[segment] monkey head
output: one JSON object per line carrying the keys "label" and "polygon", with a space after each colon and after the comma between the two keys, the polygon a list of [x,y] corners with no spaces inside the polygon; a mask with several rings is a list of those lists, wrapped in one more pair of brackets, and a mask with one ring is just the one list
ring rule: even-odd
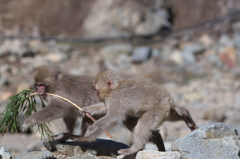
{"label": "monkey head", "polygon": [[113,90],[117,88],[120,82],[124,80],[117,74],[111,71],[107,70],[108,71],[101,72],[95,76],[95,78],[93,80],[93,87],[96,91],[96,97],[104,101],[106,96]]}
{"label": "monkey head", "polygon": [[58,81],[60,81],[62,77],[62,73],[61,72],[57,67],[47,66],[42,66],[36,69],[38,70],[35,71],[34,80],[35,81],[34,85],[37,92],[43,99],[46,99],[46,93],[54,93],[57,86]]}

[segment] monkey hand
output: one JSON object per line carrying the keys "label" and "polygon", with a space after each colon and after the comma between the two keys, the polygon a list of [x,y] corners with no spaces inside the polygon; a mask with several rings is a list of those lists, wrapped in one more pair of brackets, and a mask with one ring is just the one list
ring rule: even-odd
{"label": "monkey hand", "polygon": [[83,107],[82,109],[82,113],[84,117],[86,113],[90,114],[92,117],[95,113],[94,110],[90,109],[92,108],[87,107]]}
{"label": "monkey hand", "polygon": [[89,137],[94,133],[97,131],[97,127],[95,126],[90,126],[87,130],[84,136],[85,137]]}
{"label": "monkey hand", "polygon": [[27,119],[28,120],[25,120],[22,126],[22,131],[25,132],[29,127],[31,125],[31,121]]}

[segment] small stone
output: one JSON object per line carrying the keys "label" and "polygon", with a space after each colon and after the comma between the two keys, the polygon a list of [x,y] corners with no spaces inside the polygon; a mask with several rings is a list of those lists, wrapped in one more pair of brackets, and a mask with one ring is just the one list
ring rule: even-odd
{"label": "small stone", "polygon": [[174,62],[175,63],[179,65],[183,65],[184,63],[182,55],[180,51],[178,50],[176,50],[170,55],[169,60]]}
{"label": "small stone", "polygon": [[27,153],[25,155],[15,158],[17,159],[44,159],[55,158],[53,154],[51,152],[47,151],[35,151]]}
{"label": "small stone", "polygon": [[223,53],[220,53],[219,57],[224,64],[228,66],[229,69],[230,67],[230,69],[234,67],[235,67],[235,66],[237,62],[236,57],[237,59],[236,54],[236,52],[234,48],[232,47],[228,47],[226,48],[221,52]]}
{"label": "small stone", "polygon": [[12,159],[12,156],[11,155],[5,147],[0,147],[0,158],[3,159]]}
{"label": "small stone", "polygon": [[143,62],[151,58],[152,54],[152,49],[148,47],[138,47],[134,49],[132,55],[132,62],[139,63]]}
{"label": "small stone", "polygon": [[208,47],[213,44],[213,41],[209,35],[205,34],[203,34],[200,38],[200,42],[206,47]]}
{"label": "small stone", "polygon": [[145,151],[141,151],[137,153],[136,159],[180,159],[180,153],[176,151],[175,153],[174,151],[168,152],[162,152],[150,150],[143,150]]}
{"label": "small stone", "polygon": [[52,63],[59,63],[65,61],[67,59],[67,55],[61,52],[53,52],[49,53],[49,54],[45,56],[46,60]]}
{"label": "small stone", "polygon": [[113,60],[117,57],[115,56],[117,56],[121,54],[130,54],[130,53],[132,50],[132,46],[129,44],[111,44],[113,45],[109,45],[104,47],[100,50],[100,54],[102,55],[104,59]]}

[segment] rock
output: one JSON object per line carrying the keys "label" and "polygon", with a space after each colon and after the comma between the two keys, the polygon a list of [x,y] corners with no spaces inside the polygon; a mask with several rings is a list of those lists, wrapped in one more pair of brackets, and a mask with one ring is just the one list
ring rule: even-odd
{"label": "rock", "polygon": [[15,39],[11,40],[5,40],[2,44],[0,48],[0,56],[4,56],[10,54],[18,55],[18,56],[22,57],[31,56],[31,57],[38,53],[40,51],[35,48],[33,50],[29,45],[28,41],[26,41],[18,39]]}
{"label": "rock", "polygon": [[183,57],[180,51],[178,50],[174,50],[172,54],[171,52],[171,56],[170,54],[169,60],[174,62],[175,63],[179,65],[183,65],[184,63]]}
{"label": "rock", "polygon": [[183,59],[186,64],[191,64],[195,63],[196,59],[195,58],[196,55],[203,52],[205,49],[201,44],[195,43],[188,43],[186,44],[185,44],[182,51],[182,55]]}
{"label": "rock", "polygon": [[135,27],[134,32],[135,34],[142,35],[147,35],[157,33],[163,27],[169,28],[171,27],[171,23],[168,20],[168,12],[167,14],[166,10],[156,10],[154,11],[146,11],[143,16],[145,17],[145,20],[140,23],[140,24]]}
{"label": "rock", "polygon": [[55,158],[53,153],[52,153],[48,151],[35,151],[27,153],[25,155],[17,157],[16,159],[44,159]]}
{"label": "rock", "polygon": [[222,35],[221,36],[218,43],[220,47],[229,47],[233,46],[233,41],[232,40],[228,35],[224,34]]}
{"label": "rock", "polygon": [[203,127],[200,128],[194,131],[190,134],[184,137],[179,139],[172,144],[172,148],[170,148],[174,151],[179,151],[181,154],[181,158],[192,159],[192,158],[197,159],[203,158],[220,159],[224,159],[228,158],[235,159],[239,159],[240,140],[236,129],[230,125],[229,125],[222,123],[217,123]]}
{"label": "rock", "polygon": [[124,54],[130,54],[130,53],[132,50],[132,46],[129,44],[111,44],[113,45],[108,45],[104,47],[100,50],[100,54],[102,55],[105,60],[105,58],[109,59],[114,60],[114,59],[117,55]]}
{"label": "rock", "polygon": [[236,66],[237,61],[237,57],[236,52],[234,47],[226,47],[226,48],[222,50],[222,51],[219,55],[219,57],[223,63],[231,69],[232,68]]}
{"label": "rock", "polygon": [[208,47],[212,45],[213,43],[214,42],[208,34],[203,34],[200,38],[200,42],[206,47]]}
{"label": "rock", "polygon": [[131,63],[131,61],[128,55],[131,51],[132,50],[132,46],[128,44],[113,44],[115,45],[111,45],[103,47],[100,51],[100,55],[101,53],[103,60],[104,58],[104,64],[107,69],[118,71],[116,70],[125,70],[129,68]]}
{"label": "rock", "polygon": [[86,154],[74,156],[69,158],[70,159],[99,159],[97,156],[93,155],[90,153],[86,153]]}
{"label": "rock", "polygon": [[79,155],[84,154],[84,153],[79,146],[72,146],[61,144],[56,144],[56,147],[57,151],[65,155]]}
{"label": "rock", "polygon": [[83,24],[84,33],[86,37],[101,37],[110,36],[127,35],[138,34],[142,35],[153,34],[157,32],[164,27],[172,27],[168,20],[169,16],[167,10],[162,7],[162,0],[152,0],[151,6],[146,6],[136,1],[131,1],[121,2],[114,0],[107,0],[103,4],[101,0],[98,0],[92,5],[90,13],[85,20]]}
{"label": "rock", "polygon": [[235,34],[234,37],[233,41],[234,39],[234,47],[239,50],[240,48],[240,35],[239,34]]}
{"label": "rock", "polygon": [[141,151],[137,153],[136,159],[180,159],[180,154],[181,153],[172,151],[170,152],[162,152],[150,150],[143,150],[145,151]]}
{"label": "rock", "polygon": [[117,155],[117,151],[120,149],[129,148],[128,146],[122,143],[113,141],[111,140],[97,139],[96,141],[92,142],[73,142],[75,141],[67,142],[63,143],[65,144],[60,144],[56,142],[49,142],[49,144],[45,143],[44,146],[49,150],[58,150],[56,151],[64,155],[81,155],[85,153],[90,153],[99,156],[110,156],[114,157]]}
{"label": "rock", "polygon": [[1,78],[0,79],[0,86],[9,86],[11,84],[10,80],[6,77],[5,76]]}
{"label": "rock", "polygon": [[12,156],[11,155],[5,147],[0,147],[0,158],[3,159],[12,159]]}
{"label": "rock", "polygon": [[63,62],[67,59],[67,55],[65,53],[58,51],[60,52],[51,52],[47,55],[45,57],[46,61],[48,61],[52,63],[58,63]]}
{"label": "rock", "polygon": [[151,58],[152,54],[152,49],[148,47],[138,47],[134,49],[132,55],[132,62],[136,63],[140,63],[145,61]]}

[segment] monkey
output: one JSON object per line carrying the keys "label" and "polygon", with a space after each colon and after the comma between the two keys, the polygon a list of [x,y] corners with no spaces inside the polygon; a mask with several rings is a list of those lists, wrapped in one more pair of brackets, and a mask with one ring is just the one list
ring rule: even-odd
{"label": "monkey", "polygon": [[[24,122],[22,128],[23,131],[26,131],[29,126],[33,124],[40,123],[44,123],[62,117],[68,131],[67,133],[63,133],[63,138],[58,141],[63,141],[68,139],[73,136],[72,134],[74,130],[76,121],[78,116],[82,116],[78,109],[73,106],[69,103],[58,98],[47,95],[47,93],[51,93],[59,95],[69,99],[73,102],[78,104],[83,107],[100,102],[95,96],[95,92],[92,88],[92,83],[93,77],[87,76],[79,76],[67,74],[62,73],[62,72],[59,68],[52,66],[41,66],[35,71],[34,80],[34,85],[36,90],[38,94],[44,101],[48,103],[46,107],[41,110],[34,113],[27,119]],[[88,125],[91,125],[91,121],[85,117],[82,121],[82,134],[85,132]]]}
{"label": "monkey", "polygon": [[[105,103],[105,110],[102,107],[101,114],[105,111],[106,115],[99,119],[92,125],[88,128],[84,136],[75,139],[81,141],[89,141],[95,139],[101,130],[106,129],[113,127],[116,123],[124,122],[128,115],[139,119],[138,120],[133,130],[132,144],[130,148],[126,149],[120,149],[117,153],[124,155],[130,155],[135,153],[143,149],[147,141],[151,140],[151,136],[152,132],[157,130],[163,122],[168,121],[172,121],[183,120],[186,124],[192,131],[198,128],[186,108],[179,106],[175,103],[173,99],[168,92],[164,88],[157,84],[143,80],[123,79],[117,74],[109,70],[107,70],[96,75],[93,81],[93,86],[96,91],[96,95],[98,96],[101,101]],[[92,110],[96,113],[98,112],[93,109],[100,105],[93,105],[93,108],[87,107]]]}
{"label": "monkey", "polygon": [[[59,95],[69,99],[83,108],[97,103],[105,109],[104,103],[100,103],[100,99],[96,96],[95,91],[92,86],[93,77],[87,76],[76,76],[67,74],[62,72],[59,68],[51,66],[41,66],[35,71],[34,76],[35,88],[38,94],[42,99],[48,103],[46,107],[41,110],[34,113],[27,119],[23,122],[22,130],[26,131],[30,125],[38,123],[44,123],[62,117],[66,125],[68,132],[63,134],[62,138],[58,139],[59,142],[63,142],[68,139],[73,139],[84,135],[87,129],[92,123],[92,121],[86,117],[76,108],[70,104],[58,98],[47,95],[47,93],[51,93]],[[165,151],[164,144],[160,133],[153,131],[151,136],[154,139],[158,138],[158,140],[150,140],[157,145],[159,151]],[[82,122],[82,133],[78,136],[72,134],[74,130],[75,126],[76,120],[78,116],[83,117]],[[138,118],[129,117],[125,120],[130,120],[124,124],[129,130],[133,130],[133,127],[136,125]],[[103,112],[93,116],[97,119],[105,115],[106,111],[104,109]]]}

